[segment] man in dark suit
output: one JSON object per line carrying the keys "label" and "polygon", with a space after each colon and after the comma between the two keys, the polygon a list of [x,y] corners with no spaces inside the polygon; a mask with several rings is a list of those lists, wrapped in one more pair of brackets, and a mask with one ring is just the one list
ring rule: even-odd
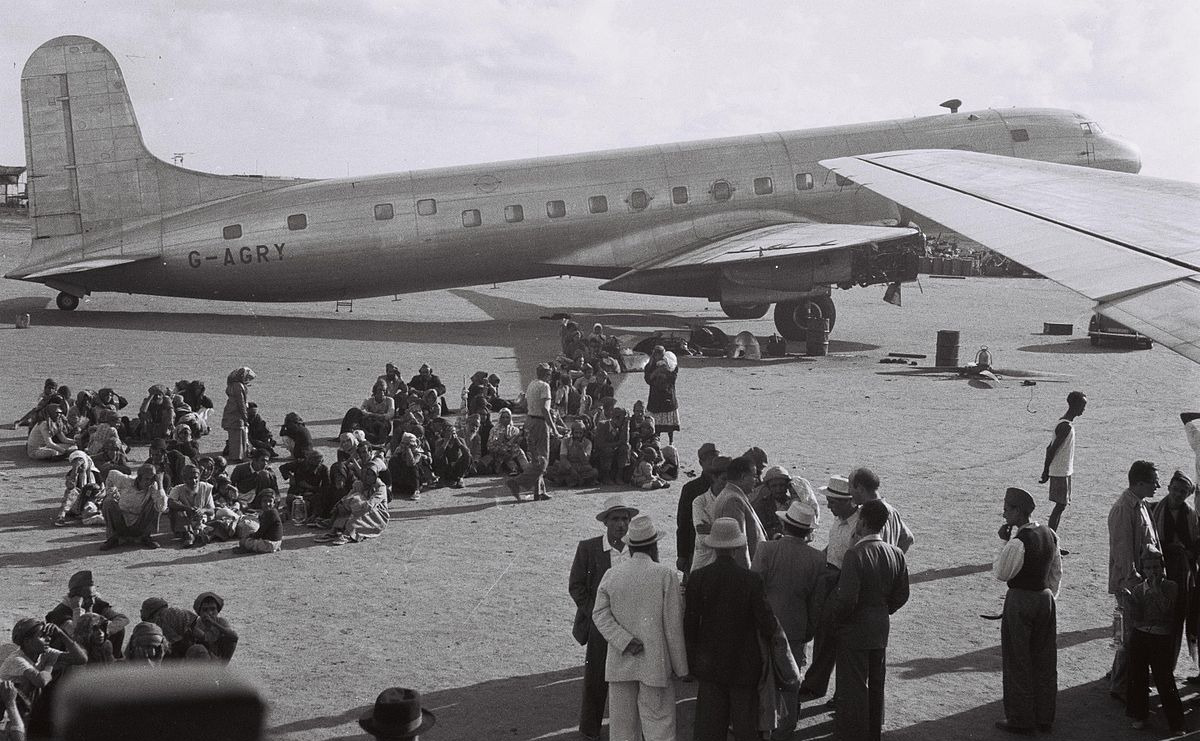
{"label": "man in dark suit", "polygon": [[909,595],[909,578],[903,552],[897,547],[883,541],[879,533],[888,522],[890,510],[882,500],[870,500],[861,505],[856,528],[857,543],[846,553],[829,613],[839,627],[837,635],[837,690],[839,711],[836,716],[835,737],[840,741],[879,740],[884,714],[884,686],[886,666],[886,649],[890,627],[890,616],[907,602]]}
{"label": "man in dark suit", "polygon": [[586,739],[599,739],[608,693],[605,669],[608,645],[604,637],[592,622],[592,614],[600,581],[616,559],[627,557],[624,540],[631,518],[640,511],[626,505],[618,494],[605,500],[604,509],[595,518],[606,526],[606,534],[582,540],[578,544],[569,579],[569,592],[577,607],[572,636],[582,645],[586,645],[584,678],[579,730]]}
{"label": "man in dark suit", "polygon": [[746,536],[736,519],[716,518],[706,539],[706,544],[717,552],[716,561],[691,573],[686,589],[684,629],[689,668],[699,683],[696,704],[694,737],[696,741],[725,741],[727,729],[732,726],[736,741],[757,741],[760,737],[758,730],[758,684],[763,668],[758,638],[771,639],[777,622],[766,597],[763,577],[738,564],[733,555],[746,549]]}

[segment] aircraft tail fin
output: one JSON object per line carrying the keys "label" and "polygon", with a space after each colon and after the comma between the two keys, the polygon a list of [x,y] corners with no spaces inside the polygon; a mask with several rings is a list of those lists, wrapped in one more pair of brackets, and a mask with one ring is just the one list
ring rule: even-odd
{"label": "aircraft tail fin", "polygon": [[[113,55],[101,44],[81,36],[61,36],[45,43],[32,53],[23,70],[21,81],[28,177],[29,211],[32,223],[32,245],[27,267],[131,249],[122,243],[122,234],[130,228],[185,207],[233,195],[282,187],[304,181],[246,176],[221,176],[184,169],[156,158],[144,144],[119,65]],[[141,257],[154,249],[140,238],[136,249]]]}

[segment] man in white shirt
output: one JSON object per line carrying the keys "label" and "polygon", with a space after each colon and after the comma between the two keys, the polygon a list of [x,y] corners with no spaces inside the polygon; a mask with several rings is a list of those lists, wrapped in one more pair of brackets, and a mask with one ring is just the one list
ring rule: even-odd
{"label": "man in white shirt", "polygon": [[706,544],[706,536],[710,533],[712,524],[715,519],[714,506],[718,497],[726,484],[726,473],[732,459],[726,456],[716,456],[709,465],[709,472],[712,482],[710,489],[693,501],[691,510],[694,530],[696,535],[692,560],[689,573],[712,563],[716,560],[716,552]]}
{"label": "man in white shirt", "polygon": [[1008,585],[1003,612],[1001,631],[1004,718],[994,724],[1001,730],[1023,735],[1032,735],[1037,731],[1050,732],[1054,720],[1057,688],[1056,617],[1055,601],[1061,581],[1061,559],[1054,530],[1029,519],[1036,505],[1032,496],[1022,488],[1009,487],[1005,493],[1003,514],[1005,522],[998,534],[1006,542],[993,565],[993,576]]}
{"label": "man in white shirt", "polygon": [[[849,481],[845,476],[831,476],[828,484],[820,489],[833,516],[825,552],[826,570],[821,588],[827,598],[836,586],[845,554],[856,542],[855,531],[857,526],[859,506],[851,496]],[[799,697],[801,702],[807,702],[822,697],[827,693],[829,682],[835,666],[837,653],[836,627],[826,620],[818,619],[814,640],[812,660],[801,684]]]}
{"label": "man in white shirt", "polygon": [[[1072,420],[1082,415],[1087,404],[1087,398],[1081,391],[1071,391],[1067,396],[1068,410],[1056,424],[1053,439],[1046,449],[1045,462],[1039,483],[1049,482],[1049,499],[1055,505],[1046,524],[1057,533],[1061,517],[1070,501],[1075,445],[1075,430]],[[1060,555],[1068,555],[1065,551]]]}
{"label": "man in white shirt", "polygon": [[549,464],[550,439],[551,431],[550,407],[552,394],[548,381],[551,373],[550,365],[538,364],[536,371],[537,377],[527,386],[526,397],[528,408],[524,429],[530,463],[520,476],[507,479],[505,483],[516,498],[520,499],[520,490],[527,486],[532,490],[534,500],[547,500],[551,498],[546,492],[544,474]]}

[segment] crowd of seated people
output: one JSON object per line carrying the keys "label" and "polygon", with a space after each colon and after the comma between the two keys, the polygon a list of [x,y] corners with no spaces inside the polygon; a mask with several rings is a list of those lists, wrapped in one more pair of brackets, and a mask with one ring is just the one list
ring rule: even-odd
{"label": "crowd of seated people", "polygon": [[82,570],[69,577],[66,594],[42,618],[22,617],[13,626],[9,637],[17,649],[0,662],[0,683],[4,684],[8,731],[20,726],[29,738],[54,738],[53,705],[58,684],[79,666],[125,662],[156,666],[164,660],[206,660],[227,663],[234,657],[240,639],[237,631],[221,613],[226,603],[222,597],[208,590],[194,598],[191,609],[172,607],[160,596],[143,600],[139,614],[141,622],[134,623],[99,593],[92,570]]}
{"label": "crowd of seated people", "polygon": [[[500,376],[480,370],[471,375],[455,417],[449,416],[445,384],[427,363],[406,382],[394,364],[372,382],[370,396],[345,414],[334,460],[326,461],[299,413],[288,412],[276,438],[245,392],[254,372],[242,367],[227,378],[232,406],[245,405],[229,434],[235,448],[244,432],[247,448],[234,460],[227,444],[219,454],[201,452],[213,405],[199,380],[150,385],[135,417],[119,415],[130,403],[111,387],[72,396],[69,390],[48,378],[36,404],[20,421],[30,425],[31,457],[45,460],[66,459],[68,468],[54,525],[82,524],[105,528],[104,550],[131,543],[155,549],[162,525],[184,548],[222,541],[237,542],[241,551],[270,554],[281,549],[284,524],[325,529],[327,543],[358,542],[380,533],[387,523],[387,504],[394,499],[413,501],[432,487],[460,488],[469,476],[521,476],[531,465],[525,434],[513,417],[525,411],[524,394],[510,400],[500,394]],[[552,485],[577,488],[602,484],[664,489],[679,473],[674,447],[661,445],[641,400],[634,400],[632,416],[617,403],[615,386],[606,371],[588,361],[603,358],[597,348],[612,347],[597,330],[553,362],[550,426],[554,437],[545,476]],[[148,444],[144,463],[130,444]],[[279,471],[270,464],[285,446]]]}

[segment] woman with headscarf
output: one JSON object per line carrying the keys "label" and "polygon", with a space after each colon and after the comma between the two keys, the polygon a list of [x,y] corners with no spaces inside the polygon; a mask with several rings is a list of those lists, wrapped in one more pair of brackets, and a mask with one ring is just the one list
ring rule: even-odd
{"label": "woman with headscarf", "polygon": [[250,367],[241,367],[230,373],[227,379],[227,402],[223,411],[221,427],[228,432],[227,456],[231,462],[241,462],[247,458],[249,450],[249,437],[248,386],[256,376]]}
{"label": "woman with headscarf", "polygon": [[662,345],[656,345],[653,349],[650,361],[644,369],[644,378],[649,387],[649,392],[646,410],[654,420],[656,434],[667,433],[669,443],[673,444],[673,434],[680,429],[676,391],[676,382],[678,374],[678,362],[674,353],[667,352]]}
{"label": "woman with headscarf", "polygon": [[227,663],[232,657],[236,649],[239,637],[228,621],[219,615],[224,605],[224,599],[213,592],[203,592],[194,601],[193,608],[198,617],[192,628],[192,655],[199,655],[197,649],[202,647],[206,654],[205,658],[214,658]]}
{"label": "woman with headscarf", "polygon": [[488,449],[496,473],[505,474],[522,473],[529,464],[525,451],[521,447],[521,430],[512,421],[512,414],[510,410],[504,409],[499,412],[497,424],[493,426],[488,444]]}
{"label": "woman with headscarf", "polygon": [[390,519],[387,503],[386,487],[379,479],[377,470],[371,466],[362,470],[362,478],[354,483],[349,494],[335,505],[329,532],[316,537],[317,541],[337,546],[379,536]]}

